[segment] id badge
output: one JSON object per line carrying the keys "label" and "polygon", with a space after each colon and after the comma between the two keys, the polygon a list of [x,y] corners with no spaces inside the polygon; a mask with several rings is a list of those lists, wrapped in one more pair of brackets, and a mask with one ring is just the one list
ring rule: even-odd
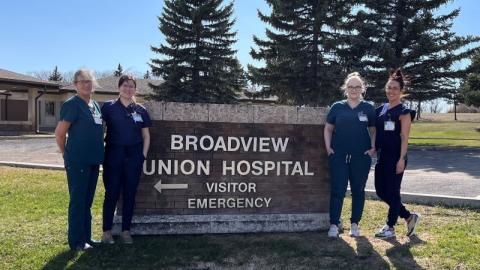
{"label": "id badge", "polygon": [[132,114],[133,120],[136,122],[143,122],[142,116],[139,114],[135,112],[135,113]]}
{"label": "id badge", "polygon": [[95,124],[102,125],[103,123],[102,124],[102,120],[101,116],[97,115],[96,116],[95,114],[94,119]]}
{"label": "id badge", "polygon": [[368,119],[366,115],[362,113],[359,113],[358,115],[359,121],[364,122],[368,122]]}
{"label": "id badge", "polygon": [[384,130],[387,131],[394,131],[395,129],[395,123],[392,121],[385,121],[384,124]]}

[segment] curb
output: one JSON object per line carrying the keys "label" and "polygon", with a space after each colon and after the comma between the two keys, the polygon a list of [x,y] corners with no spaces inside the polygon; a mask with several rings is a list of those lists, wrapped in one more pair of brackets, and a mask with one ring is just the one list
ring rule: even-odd
{"label": "curb", "polygon": [[66,168],[62,165],[56,165],[48,164],[34,163],[16,162],[0,161],[0,166],[6,166],[22,168],[44,169],[51,170],[62,170],[62,171]]}
{"label": "curb", "polygon": [[28,135],[10,136],[0,136],[0,141],[3,140],[20,140],[39,139],[44,139],[55,138],[55,135],[49,135],[45,134],[47,135]]}
{"label": "curb", "polygon": [[[468,197],[442,195],[427,194],[415,193],[401,192],[402,202],[419,204],[433,206],[463,207],[467,207],[471,208],[480,209],[480,198],[478,197],[474,198]],[[366,197],[372,199],[376,200],[380,200],[376,194],[375,190],[366,189],[365,192]]]}
{"label": "curb", "polygon": [[[475,198],[467,197],[440,195],[427,194],[415,193],[401,192],[402,202],[419,204],[426,205],[435,206],[442,205],[440,206],[459,207],[468,207],[478,209],[480,209],[480,196]],[[32,163],[14,162],[0,161],[0,166],[6,166],[22,168],[44,169],[51,170],[64,170],[64,165],[59,165]],[[376,194],[375,190],[366,189],[365,194],[367,198],[376,200],[380,200]],[[100,167],[100,171],[104,170]],[[349,192],[351,190],[348,188]]]}

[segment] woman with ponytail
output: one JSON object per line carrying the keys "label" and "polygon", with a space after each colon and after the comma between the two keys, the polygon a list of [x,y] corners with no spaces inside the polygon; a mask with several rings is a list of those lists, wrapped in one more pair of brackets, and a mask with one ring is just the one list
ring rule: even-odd
{"label": "woman with ponytail", "polygon": [[119,98],[105,103],[102,107],[102,112],[107,129],[105,141],[105,159],[103,165],[104,170],[103,175],[105,190],[105,195],[103,207],[103,232],[102,243],[114,244],[114,242],[111,231],[115,209],[120,193],[122,193],[123,202],[122,211],[122,229],[121,238],[123,242],[130,245],[133,241],[130,234],[130,228],[135,201],[135,197],[143,164],[149,150],[150,140],[149,128],[152,124],[146,108],[135,102],[136,82],[135,78],[129,75],[124,75],[119,78],[118,86],[119,90]]}
{"label": "woman with ponytail", "polygon": [[376,192],[380,199],[387,203],[389,208],[386,224],[374,235],[378,238],[388,238],[395,237],[395,232],[394,227],[399,216],[406,221],[407,229],[407,236],[414,235],[416,227],[420,219],[420,214],[409,212],[401,202],[400,191],[403,174],[408,161],[407,156],[408,143],[411,124],[415,116],[415,111],[408,109],[401,101],[405,94],[406,79],[400,68],[391,73],[385,87],[386,95],[388,102],[376,109],[376,147],[378,158],[375,168],[375,184]]}

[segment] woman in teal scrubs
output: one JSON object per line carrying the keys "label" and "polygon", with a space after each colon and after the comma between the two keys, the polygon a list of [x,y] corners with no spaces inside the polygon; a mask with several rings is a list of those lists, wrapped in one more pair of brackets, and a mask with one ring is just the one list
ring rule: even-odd
{"label": "woman in teal scrubs", "polygon": [[363,100],[363,95],[365,92],[365,84],[359,73],[355,72],[348,75],[342,87],[347,98],[348,99],[336,102],[332,106],[327,116],[327,120],[324,131],[325,146],[328,155],[331,181],[330,208],[330,228],[328,232],[328,237],[338,237],[341,228],[340,219],[344,199],[347,188],[348,182],[350,182],[352,197],[352,207],[350,236],[356,237],[361,236],[358,225],[361,218],[364,206],[365,194],[364,190],[371,164],[371,157],[375,152],[375,111],[372,104]]}
{"label": "woman in teal scrubs", "polygon": [[[68,213],[68,241],[69,245],[72,250],[86,250],[92,248],[93,241],[91,238],[91,209],[99,173],[99,166],[103,161],[104,152],[102,119],[100,107],[92,98],[93,87],[95,83],[94,77],[90,71],[82,69],[78,71],[74,74],[74,84],[77,90],[77,94],[65,101],[60,112],[60,120],[55,130],[56,142],[63,156],[67,176],[70,199]],[[68,132],[68,140],[65,138]]]}

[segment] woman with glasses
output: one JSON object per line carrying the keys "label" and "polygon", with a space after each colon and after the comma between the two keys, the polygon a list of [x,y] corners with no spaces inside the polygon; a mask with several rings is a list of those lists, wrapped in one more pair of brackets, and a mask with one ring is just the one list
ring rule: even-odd
{"label": "woman with glasses", "polygon": [[135,101],[136,85],[136,81],[134,77],[128,75],[124,75],[119,78],[118,84],[119,94],[119,99],[107,102],[102,107],[102,112],[107,129],[105,141],[105,156],[103,177],[105,189],[105,197],[103,207],[103,233],[102,242],[110,244],[115,243],[111,232],[115,208],[121,192],[123,200],[122,212],[122,229],[121,238],[123,243],[130,244],[134,242],[130,234],[130,229],[134,208],[136,191],[139,183],[142,167],[148,151],[150,143],[149,127],[151,126],[151,121],[148,113],[146,109]]}
{"label": "woman with glasses", "polygon": [[[100,108],[97,102],[92,99],[93,88],[96,83],[92,74],[89,70],[81,69],[74,74],[74,84],[77,90],[77,94],[65,101],[61,108],[60,119],[55,131],[56,141],[59,148],[63,156],[68,182],[68,187],[70,199],[68,211],[68,241],[69,245],[72,250],[84,250],[92,248],[94,242],[91,238],[91,209],[99,173],[99,166],[103,160],[104,154],[103,133],[102,116]],[[68,140],[65,138],[68,132]]]}
{"label": "woman with glasses", "polygon": [[338,237],[341,228],[340,219],[344,199],[347,188],[348,182],[350,182],[352,197],[352,207],[350,236],[356,237],[360,236],[359,226],[358,225],[362,216],[365,198],[365,194],[364,190],[371,164],[371,157],[375,152],[375,111],[372,104],[363,100],[363,95],[365,92],[365,84],[359,73],[355,72],[348,75],[341,88],[344,92],[346,100],[335,102],[328,113],[324,131],[325,146],[329,161],[331,183],[330,206],[330,228],[328,232],[328,237]]}

